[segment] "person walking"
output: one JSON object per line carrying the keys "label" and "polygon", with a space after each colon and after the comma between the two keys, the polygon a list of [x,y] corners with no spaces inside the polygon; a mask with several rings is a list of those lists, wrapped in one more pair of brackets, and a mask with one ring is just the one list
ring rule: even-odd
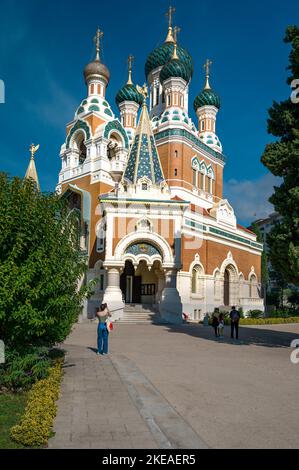
{"label": "person walking", "polygon": [[222,312],[219,316],[218,322],[219,320],[218,331],[218,336],[221,338],[225,337],[223,336],[224,328],[224,316]]}
{"label": "person walking", "polygon": [[97,342],[98,350],[97,355],[109,354],[108,353],[108,339],[109,333],[107,327],[106,320],[107,322],[108,317],[112,317],[109,311],[106,303],[102,303],[98,311],[97,310],[96,315],[99,321],[98,325],[97,336]]}
{"label": "person walking", "polygon": [[218,329],[219,323],[218,318],[215,313],[213,313],[212,318],[212,326],[214,329],[215,333],[215,337],[218,338],[219,334],[218,336]]}
{"label": "person walking", "polygon": [[231,338],[234,339],[234,329],[235,331],[236,339],[238,339],[238,332],[239,326],[240,314],[238,310],[237,310],[235,306],[232,306],[232,309],[230,313],[231,325]]}

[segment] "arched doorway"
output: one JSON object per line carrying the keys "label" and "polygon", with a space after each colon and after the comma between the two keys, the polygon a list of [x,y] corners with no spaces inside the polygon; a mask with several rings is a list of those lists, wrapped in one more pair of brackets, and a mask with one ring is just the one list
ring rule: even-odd
{"label": "arched doorway", "polygon": [[141,303],[141,275],[136,275],[134,267],[131,261],[127,260],[125,263],[125,267],[123,272],[120,277],[120,286],[123,296],[125,303]]}
{"label": "arched doorway", "polygon": [[224,297],[224,304],[225,306],[229,306],[230,304],[230,274],[228,269],[225,269],[224,276],[224,289],[223,293]]}
{"label": "arched doorway", "polygon": [[147,304],[151,305],[156,303],[156,299],[159,288],[159,280],[157,274],[159,270],[159,262],[155,261],[153,266],[149,267],[146,260],[141,260],[135,268],[130,260],[125,261],[125,267],[120,279],[120,286],[123,296],[124,302],[127,304],[133,303],[134,304]]}

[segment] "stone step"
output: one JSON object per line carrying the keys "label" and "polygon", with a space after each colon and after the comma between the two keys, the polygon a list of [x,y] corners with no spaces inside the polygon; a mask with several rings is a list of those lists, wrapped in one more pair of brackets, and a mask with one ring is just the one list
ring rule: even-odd
{"label": "stone step", "polygon": [[135,312],[139,313],[144,312],[154,313],[158,311],[158,307],[154,305],[140,304],[126,304],[124,308],[124,312]]}
{"label": "stone step", "polygon": [[135,311],[129,311],[124,310],[124,314],[122,318],[118,320],[115,321],[118,323],[149,323],[158,322],[160,321],[160,317],[158,313],[150,311],[145,312],[143,311],[139,312]]}

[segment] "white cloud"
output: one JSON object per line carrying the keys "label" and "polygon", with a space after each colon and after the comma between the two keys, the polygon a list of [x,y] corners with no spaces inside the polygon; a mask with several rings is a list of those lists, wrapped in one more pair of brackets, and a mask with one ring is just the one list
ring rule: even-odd
{"label": "white cloud", "polygon": [[40,101],[24,101],[24,106],[28,113],[35,115],[36,118],[59,130],[63,129],[66,124],[73,119],[75,111],[78,106],[78,99],[76,99],[66,90],[62,88],[57,80],[52,77],[49,73],[44,73],[40,68],[40,76],[43,76],[42,82],[45,90],[45,95],[38,100]]}
{"label": "white cloud", "polygon": [[249,224],[256,219],[265,217],[275,210],[268,200],[274,191],[274,186],[279,186],[281,183],[280,178],[273,176],[270,172],[261,177],[254,180],[241,180],[231,179],[224,183],[224,197],[228,199],[235,211],[238,220],[245,224]]}

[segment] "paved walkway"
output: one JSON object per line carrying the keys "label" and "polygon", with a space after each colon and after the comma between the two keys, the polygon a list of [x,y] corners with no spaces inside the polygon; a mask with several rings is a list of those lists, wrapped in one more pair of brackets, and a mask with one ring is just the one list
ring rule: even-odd
{"label": "paved walkway", "polygon": [[[65,348],[67,352],[60,398],[58,402],[58,411],[54,427],[55,437],[49,440],[49,448],[135,448],[159,448],[163,449],[192,447],[193,448],[207,448],[205,444],[194,431],[138,369],[132,361],[122,355],[108,356],[97,356],[92,348],[66,343]],[[76,333],[83,327],[78,325]]]}
{"label": "paved walkway", "polygon": [[233,343],[229,338],[215,342],[211,329],[196,325],[169,326],[161,325],[117,325],[110,338],[110,356],[97,357],[93,349],[96,338],[96,323],[77,324],[64,346],[67,351],[65,371],[54,429],[56,433],[49,443],[50,448],[203,448],[243,448],[299,448],[298,420],[299,416],[298,393],[299,366],[291,363],[289,346],[292,339],[299,338],[299,325],[283,325],[241,328],[239,343]]}

